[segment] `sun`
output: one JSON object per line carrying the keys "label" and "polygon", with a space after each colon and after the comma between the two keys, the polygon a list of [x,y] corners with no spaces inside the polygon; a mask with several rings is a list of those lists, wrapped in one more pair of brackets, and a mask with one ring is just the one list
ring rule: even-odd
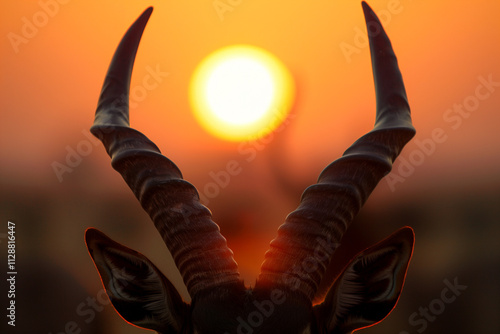
{"label": "sun", "polygon": [[200,124],[210,133],[225,140],[236,141],[254,140],[264,136],[276,129],[286,117],[293,103],[294,89],[293,79],[286,67],[272,54],[262,49],[248,45],[235,45],[220,49],[207,56],[194,71],[190,84],[189,99],[195,115]]}

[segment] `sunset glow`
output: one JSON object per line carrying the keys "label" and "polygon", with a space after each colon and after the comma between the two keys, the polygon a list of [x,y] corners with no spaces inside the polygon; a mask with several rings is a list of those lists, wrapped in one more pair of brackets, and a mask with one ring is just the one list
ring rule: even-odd
{"label": "sunset glow", "polygon": [[200,63],[192,78],[190,90],[190,102],[198,121],[209,133],[226,140],[237,141],[260,138],[273,131],[285,118],[290,108],[293,98],[293,84],[291,76],[288,71],[278,59],[264,50],[249,45],[237,45],[221,49],[211,54]]}

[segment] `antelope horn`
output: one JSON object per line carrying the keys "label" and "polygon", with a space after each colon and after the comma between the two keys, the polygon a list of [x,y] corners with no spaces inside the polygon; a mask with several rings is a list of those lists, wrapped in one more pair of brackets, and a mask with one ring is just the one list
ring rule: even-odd
{"label": "antelope horn", "polygon": [[281,287],[288,291],[293,290],[312,300],[333,254],[348,226],[377,184],[392,169],[392,164],[405,145],[416,134],[411,122],[410,110],[402,78],[392,46],[378,18],[369,6],[364,2],[362,4],[368,32],[376,95],[376,119],[374,128],[355,142],[342,156],[324,169],[320,175],[317,184],[308,187],[303,193],[299,207],[289,215],[279,229],[277,237],[271,242],[270,247],[265,256],[255,290]]}
{"label": "antelope horn", "polygon": [[155,144],[140,132],[129,127],[129,110],[128,105],[131,74],[137,50],[143,31],[152,11],[150,6],[131,26],[120,43],[114,55],[105,78],[91,132],[102,141],[112,160],[112,165],[122,176],[154,223],[172,255],[192,298],[201,292],[230,284],[242,284],[232,253],[218,227],[212,220],[210,211],[199,202],[199,194],[193,185],[182,179],[182,174],[176,165],[162,154]]}

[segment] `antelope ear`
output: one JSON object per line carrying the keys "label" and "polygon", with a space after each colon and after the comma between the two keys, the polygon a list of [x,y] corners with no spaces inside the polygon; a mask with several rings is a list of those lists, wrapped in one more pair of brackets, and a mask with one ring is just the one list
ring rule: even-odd
{"label": "antelope ear", "polygon": [[188,305],[184,303],[176,289],[152,262],[143,255],[120,244],[115,242],[101,232],[95,229],[87,229],[85,239],[88,250],[95,264],[107,293],[116,311],[128,322],[134,325],[164,333],[180,333],[183,321],[186,316]]}
{"label": "antelope ear", "polygon": [[314,307],[316,316],[326,333],[349,333],[355,330],[373,325],[381,321],[390,313],[397,303],[403,287],[406,274],[413,250],[414,236],[413,230],[409,227],[404,227],[382,241],[358,254],[347,266],[330,289],[323,303]]}

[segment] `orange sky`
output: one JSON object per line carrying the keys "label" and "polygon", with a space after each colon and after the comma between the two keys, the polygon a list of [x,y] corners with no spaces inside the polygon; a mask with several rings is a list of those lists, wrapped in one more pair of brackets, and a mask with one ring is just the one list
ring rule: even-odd
{"label": "orange sky", "polygon": [[[337,157],[358,137],[371,129],[374,119],[374,92],[369,51],[360,33],[365,31],[360,1],[281,1],[245,0],[223,14],[217,13],[210,1],[45,1],[2,1],[0,5],[0,150],[1,155],[0,182],[3,189],[14,189],[27,184],[57,194],[66,185],[59,181],[53,168],[54,161],[64,163],[69,148],[74,150],[86,140],[104,76],[115,47],[128,27],[149,4],[155,7],[143,37],[135,64],[132,87],[137,86],[152,67],[168,74],[131,111],[131,125],[152,139],[181,169],[186,177],[200,189],[211,181],[210,172],[223,171],[228,161],[237,160],[243,169],[242,175],[231,180],[231,185],[208,203],[216,218],[229,221],[239,202],[229,209],[227,202],[248,192],[257,207],[268,200],[285,212],[296,205],[293,199],[283,198],[287,185],[297,189],[314,181],[323,167]],[[417,135],[401,155],[406,161],[417,159],[423,143],[436,144],[403,182],[393,184],[401,196],[433,187],[461,184],[498,185],[500,165],[500,19],[500,2],[496,0],[450,1],[373,0],[368,2],[380,16],[394,47],[405,82]],[[211,136],[198,125],[188,106],[188,83],[193,70],[205,56],[221,47],[239,43],[251,44],[266,49],[281,59],[294,76],[297,89],[296,103],[288,124],[267,143],[230,143]],[[91,151],[71,173],[64,174],[64,180],[82,180],[105,195],[123,191],[121,181],[112,170],[102,147],[91,144]],[[281,211],[241,218],[241,222],[275,218],[275,225],[264,224],[255,230],[271,236],[284,217]],[[244,276],[253,277],[261,260],[241,256]],[[253,252],[238,233],[229,243],[235,250]],[[470,110],[460,114],[448,110],[465,103]],[[382,193],[391,196],[389,183],[382,182]],[[258,252],[269,243],[259,240]],[[276,172],[286,181],[275,181]],[[356,52],[345,54],[346,47]],[[486,87],[484,80],[494,83]]]}
{"label": "orange sky", "polygon": [[[286,158],[302,169],[314,168],[314,160],[330,161],[330,152],[337,154],[362,132],[369,129],[373,121],[373,91],[368,49],[355,31],[365,30],[359,2],[353,1],[321,1],[314,4],[255,1],[245,1],[219,16],[210,1],[185,3],[177,1],[151,2],[155,9],[140,46],[132,86],[139,85],[148,68],[157,68],[169,75],[132,110],[132,124],[152,138],[190,173],[192,163],[234,152],[236,144],[222,142],[203,131],[191,114],[187,100],[187,86],[193,69],[203,57],[222,46],[238,43],[253,44],[271,51],[287,65],[295,78],[298,92],[294,121],[286,131]],[[146,6],[142,3],[103,1],[70,2],[49,8],[52,18],[38,2],[2,2],[1,51],[1,157],[10,163],[3,167],[11,173],[33,166],[42,167],[25,177],[52,179],[50,163],[65,156],[65,145],[75,146],[82,138],[81,131],[89,128],[102,80],[114,48],[128,26]],[[371,5],[381,16],[396,51],[405,80],[419,138],[428,138],[435,127],[442,127],[450,137],[441,147],[443,153],[429,158],[443,164],[467,167],[472,161],[500,163],[490,153],[498,151],[499,143],[494,132],[498,119],[499,94],[496,90],[455,130],[443,118],[445,111],[474,92],[480,76],[500,81],[499,64],[500,24],[495,15],[499,12],[500,3],[493,1],[428,4],[424,2],[402,1],[372,1]],[[353,46],[359,53],[343,54],[341,47]],[[26,22],[37,23],[34,32],[26,27]],[[322,141],[320,145],[310,138],[312,133]],[[474,143],[489,143],[479,150]]]}

